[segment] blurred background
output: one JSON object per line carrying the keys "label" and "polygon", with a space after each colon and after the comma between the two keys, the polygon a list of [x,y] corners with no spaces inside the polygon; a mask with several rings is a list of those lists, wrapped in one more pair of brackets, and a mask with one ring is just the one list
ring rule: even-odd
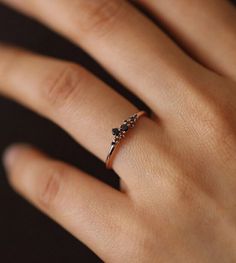
{"label": "blurred background", "polygon": [[[2,164],[0,162],[0,262],[7,263],[25,262],[26,263],[57,263],[66,262],[70,263],[77,262],[102,262],[89,249],[44,215],[38,211],[15,193],[12,190],[8,185]],[[104,164],[81,147],[62,130],[54,124],[30,111],[16,103],[0,96],[0,153],[1,157],[5,148],[9,145],[15,142],[24,142],[31,143],[54,157],[79,167],[92,175],[116,188],[119,186],[118,177],[112,172],[105,169]],[[22,15],[0,4],[0,41],[9,43],[26,48],[35,52],[79,63],[88,69],[134,103],[140,108],[145,108],[145,105],[127,91],[117,82],[112,78],[82,50],[48,29],[33,20]]]}

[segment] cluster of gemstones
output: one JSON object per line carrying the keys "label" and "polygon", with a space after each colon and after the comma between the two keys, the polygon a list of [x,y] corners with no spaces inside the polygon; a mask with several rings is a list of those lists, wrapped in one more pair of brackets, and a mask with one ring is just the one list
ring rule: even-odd
{"label": "cluster of gemstones", "polygon": [[134,127],[136,122],[138,118],[137,114],[135,114],[129,117],[129,118],[125,120],[119,128],[114,128],[112,129],[112,133],[114,136],[114,138],[112,142],[113,145],[118,144],[121,139],[125,137],[125,135],[128,131],[130,129]]}

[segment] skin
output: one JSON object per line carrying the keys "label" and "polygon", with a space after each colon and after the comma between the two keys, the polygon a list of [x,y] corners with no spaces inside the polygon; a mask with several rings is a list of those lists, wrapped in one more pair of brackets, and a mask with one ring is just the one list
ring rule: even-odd
{"label": "skin", "polygon": [[[190,0],[168,1],[142,0],[137,3],[148,9],[172,37],[168,37],[162,30],[127,1],[113,0],[106,1],[66,0],[45,1],[31,0],[4,0],[3,2],[41,21],[82,47],[132,92],[141,98],[152,110],[154,118],[142,117],[133,131],[128,134],[114,159],[113,168],[121,178],[122,191],[115,190],[82,171],[53,159],[27,145],[14,145],[6,150],[4,161],[11,185],[18,192],[89,247],[106,262],[167,262],[236,262],[236,176],[236,48],[235,8],[227,1],[217,0]],[[0,45],[0,92],[50,119],[62,127],[81,144],[99,158],[104,161],[112,138],[110,128],[119,126],[123,119],[139,110],[132,104],[86,70],[77,65],[6,46]]]}

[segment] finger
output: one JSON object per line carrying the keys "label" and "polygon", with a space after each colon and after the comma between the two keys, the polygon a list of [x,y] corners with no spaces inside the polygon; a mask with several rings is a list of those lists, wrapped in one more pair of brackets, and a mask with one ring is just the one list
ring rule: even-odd
{"label": "finger", "polygon": [[[194,77],[197,81],[200,66],[194,62],[186,55],[154,24],[126,1],[109,0],[92,1],[82,0],[68,1],[64,0],[54,1],[44,1],[30,0],[26,1],[12,0],[5,0],[3,1],[42,21],[59,32],[63,34],[81,46],[112,73],[117,79],[139,96],[154,110],[160,115],[166,116],[166,110],[172,107],[173,101],[178,102],[176,99],[176,93],[185,86],[188,86],[188,80],[194,81]],[[177,109],[173,109],[171,114]]]}
{"label": "finger", "polygon": [[[84,69],[76,65],[66,62],[31,54],[24,51],[6,47],[0,47],[0,92],[20,102],[55,122],[68,132],[79,142],[90,151],[101,159],[105,160],[113,137],[111,133],[111,129],[119,126],[124,119],[137,112],[137,108],[132,104]],[[148,143],[157,129],[155,123],[147,118],[143,117],[142,120],[143,125],[138,125],[129,137],[125,138],[125,142],[117,154],[112,166],[122,178],[128,179],[128,177],[134,179],[141,171],[137,174],[138,166],[142,166],[142,161],[145,154],[149,152]],[[142,145],[143,152],[140,152],[140,145]],[[134,141],[138,139],[138,143]]]}
{"label": "finger", "polygon": [[75,236],[91,248],[96,253],[107,262],[111,262],[112,256],[116,254],[122,244],[119,244],[119,239],[121,235],[121,228],[125,228],[127,224],[129,202],[125,195],[80,171],[63,163],[50,159],[39,152],[28,146],[19,145],[11,147],[7,151],[4,159],[11,185],[21,194],[41,210],[48,215]]}
{"label": "finger", "polygon": [[161,0],[157,1],[151,0],[138,0],[149,8],[174,36],[180,43],[200,61],[205,65],[219,73],[236,79],[236,74],[235,70],[236,64],[236,51],[235,47],[236,39],[236,30],[235,26],[236,20],[236,15],[235,8],[230,1],[214,0],[202,0],[198,1],[192,0],[171,1]]}

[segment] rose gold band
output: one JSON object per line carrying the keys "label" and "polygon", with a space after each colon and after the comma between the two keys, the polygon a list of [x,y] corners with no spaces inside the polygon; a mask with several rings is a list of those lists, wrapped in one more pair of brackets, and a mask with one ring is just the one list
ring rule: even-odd
{"label": "rose gold band", "polygon": [[141,111],[139,112],[134,114],[124,121],[120,127],[112,129],[112,133],[114,136],[106,160],[106,167],[107,169],[111,169],[112,167],[112,162],[114,158],[115,152],[122,139],[124,138],[127,132],[131,129],[135,127],[135,125],[139,118],[147,114],[146,113],[145,111]]}

